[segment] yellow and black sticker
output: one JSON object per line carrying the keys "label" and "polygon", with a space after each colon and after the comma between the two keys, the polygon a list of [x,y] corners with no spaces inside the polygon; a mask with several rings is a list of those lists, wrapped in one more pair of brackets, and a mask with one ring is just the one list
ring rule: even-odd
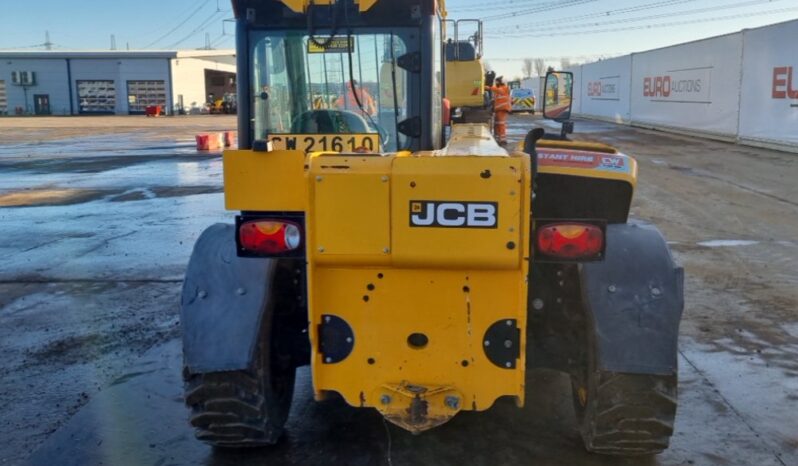
{"label": "yellow and black sticker", "polygon": [[269,139],[272,144],[272,150],[300,150],[306,152],[322,151],[343,152],[375,152],[380,150],[379,137],[378,133],[367,133],[363,134],[277,134],[271,135]]}
{"label": "yellow and black sticker", "polygon": [[312,54],[319,53],[349,53],[354,51],[354,37],[339,37],[319,36],[314,36],[312,40],[308,40],[308,53]]}
{"label": "yellow and black sticker", "polygon": [[513,98],[512,106],[524,107],[533,108],[534,106],[534,98],[530,97],[526,97],[528,98]]}

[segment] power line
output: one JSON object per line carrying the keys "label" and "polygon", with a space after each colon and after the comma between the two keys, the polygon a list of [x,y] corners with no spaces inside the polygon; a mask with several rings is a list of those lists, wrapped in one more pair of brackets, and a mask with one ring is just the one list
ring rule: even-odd
{"label": "power line", "polygon": [[[774,3],[782,0],[751,0],[728,5],[708,7],[665,13],[628,18],[623,18],[612,20],[581,24],[568,26],[568,29],[582,29],[615,24],[620,24],[671,17],[675,17],[691,15],[722,10],[741,8],[767,3]],[[553,26],[549,27],[539,27],[535,28],[535,33],[560,30],[561,26]],[[523,34],[525,33],[508,31],[497,33],[486,33],[487,36],[505,36],[509,37],[515,34]]]}
{"label": "power line", "polygon": [[[519,34],[511,37],[549,37],[558,36],[581,35],[600,33],[615,32],[678,26],[701,23],[720,21],[745,17],[769,15],[794,11],[798,11],[798,7],[791,7],[772,10],[745,13],[715,17],[703,18],[692,20],[678,21],[626,27],[601,29],[581,31],[574,31],[568,30],[557,33],[548,32],[541,34],[537,33],[525,34]],[[505,38],[510,36],[501,36]]]}
{"label": "power line", "polygon": [[[173,24],[173,16],[178,17],[182,15],[180,12],[179,14],[166,16],[163,17],[164,23],[153,23],[152,27],[145,32],[138,33],[138,36],[143,43],[145,37],[148,40],[157,34],[162,34],[164,30]],[[197,5],[197,0],[182,0],[182,3],[187,6],[185,12]]]}
{"label": "power line", "polygon": [[185,24],[199,12],[210,0],[205,0],[182,21],[157,39],[142,48],[149,48],[155,44],[161,41],[172,34]]}
{"label": "power line", "polygon": [[[527,28],[573,22],[596,17],[605,17],[613,15],[620,15],[649,9],[665,7],[686,3],[691,3],[697,0],[666,0],[664,1],[659,1],[642,5],[614,10],[603,11],[577,16],[570,16],[531,23],[522,24],[502,25],[501,28],[504,32],[509,28],[518,28],[523,27]],[[493,30],[489,30],[485,32],[493,32]]]}
{"label": "power line", "polygon": [[233,39],[233,35],[223,34],[220,36],[212,42],[211,47],[215,48],[227,40]]}
{"label": "power line", "polygon": [[[475,4],[471,6],[463,6],[447,8],[447,12],[454,13],[469,12],[488,11],[512,9],[523,7],[528,7],[532,4],[543,3],[547,0],[535,0],[531,1],[527,0],[511,0],[509,1],[494,1],[487,7],[484,2],[480,2],[479,5]],[[554,2],[548,1],[548,5]]]}
{"label": "power line", "polygon": [[545,12],[594,2],[598,0],[565,0],[558,2],[553,2],[529,9],[518,11],[517,12],[503,13],[491,16],[482,17],[483,22],[512,18],[537,13]]}
{"label": "power line", "polygon": [[174,43],[167,48],[175,48],[182,43],[191,38],[198,33],[202,31],[210,25],[216,18],[220,13],[226,13],[219,11],[215,11],[208,17],[198,26],[181,39]]}

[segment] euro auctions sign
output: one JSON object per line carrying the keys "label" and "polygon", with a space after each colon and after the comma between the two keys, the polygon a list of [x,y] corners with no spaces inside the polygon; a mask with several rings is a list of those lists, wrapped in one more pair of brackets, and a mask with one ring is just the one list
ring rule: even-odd
{"label": "euro auctions sign", "polygon": [[697,68],[668,71],[658,76],[647,76],[643,78],[643,96],[653,102],[700,103],[711,104],[711,90],[712,67]]}
{"label": "euro auctions sign", "polygon": [[586,91],[587,97],[593,100],[619,100],[620,76],[613,76],[609,77],[601,77],[597,80],[593,81],[588,81],[586,84],[587,88]]}
{"label": "euro auctions sign", "polygon": [[796,77],[796,82],[793,81],[793,66],[779,66],[773,68],[772,89],[771,95],[773,99],[798,99],[798,77]]}
{"label": "euro auctions sign", "polygon": [[798,147],[798,56],[796,52],[796,38],[798,38],[798,21],[794,20],[766,27],[746,30],[742,72],[742,87],[739,120],[739,131],[738,135],[741,140]]}

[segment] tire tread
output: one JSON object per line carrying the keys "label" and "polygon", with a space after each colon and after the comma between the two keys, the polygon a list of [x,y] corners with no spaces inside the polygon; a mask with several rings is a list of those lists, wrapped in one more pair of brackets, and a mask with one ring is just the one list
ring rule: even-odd
{"label": "tire tread", "polygon": [[657,454],[668,448],[674,425],[677,403],[677,390],[676,375],[664,376],[612,373],[601,373],[596,387],[595,396],[589,400],[581,431],[586,448],[590,451],[603,454],[628,456]]}

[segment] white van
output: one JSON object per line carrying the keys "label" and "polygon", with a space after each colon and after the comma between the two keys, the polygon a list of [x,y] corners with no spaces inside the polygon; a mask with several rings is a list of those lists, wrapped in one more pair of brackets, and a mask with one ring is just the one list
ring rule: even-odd
{"label": "white van", "polygon": [[516,88],[511,90],[510,94],[512,107],[511,108],[512,112],[528,112],[535,113],[535,95],[533,90],[525,88]]}

